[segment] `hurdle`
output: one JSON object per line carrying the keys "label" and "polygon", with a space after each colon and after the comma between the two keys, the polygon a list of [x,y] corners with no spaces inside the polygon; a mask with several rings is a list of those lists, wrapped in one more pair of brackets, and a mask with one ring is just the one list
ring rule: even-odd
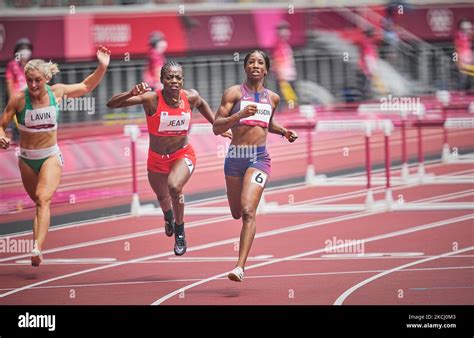
{"label": "hurdle", "polygon": [[[365,163],[365,177],[328,177],[323,174],[316,174],[312,160],[309,158],[307,163],[308,167],[305,180],[308,185],[315,186],[335,185],[340,186],[366,186],[369,191],[373,185],[384,185],[390,173],[386,173],[386,178],[378,178],[372,177],[371,137],[375,131],[384,131],[384,142],[387,142],[386,138],[389,138],[394,129],[393,121],[387,119],[382,120],[323,120],[317,122],[315,130],[316,134],[323,132],[352,132],[364,135]],[[308,153],[312,154],[312,148],[308,145]],[[369,203],[371,197],[368,196]]]}
{"label": "hurdle", "polygon": [[[469,164],[474,162],[473,160],[469,160],[470,156],[459,155],[455,156],[450,153],[450,147],[448,143],[448,130],[465,129],[474,129],[474,118],[466,117],[456,117],[430,121],[423,121],[421,115],[418,120],[414,124],[417,130],[418,167],[416,175],[411,176],[407,173],[402,176],[402,182],[407,183],[412,183],[417,182],[420,184],[472,184],[474,181],[474,176],[470,175],[457,176],[449,175],[441,175],[427,174],[425,169],[424,162],[422,126],[439,126],[443,128],[443,145],[441,158],[441,162],[446,164],[461,163]],[[402,153],[406,153],[406,142],[403,142],[403,149]],[[455,158],[459,157],[459,159],[452,159]],[[448,151],[446,154],[446,148]]]}
{"label": "hurdle", "polygon": [[[305,124],[299,127],[307,130],[307,156],[305,182],[306,186],[365,186],[366,194],[364,203],[354,204],[327,204],[309,205],[279,204],[275,202],[266,202],[263,193],[257,210],[257,214],[302,214],[328,212],[392,211],[421,211],[444,210],[474,210],[473,203],[451,202],[437,203],[437,199],[416,203],[394,202],[392,190],[393,178],[391,174],[390,137],[394,129],[394,123],[388,119],[381,120],[324,120]],[[323,175],[316,175],[312,157],[313,143],[312,132],[354,132],[364,135],[365,153],[365,177],[327,177]],[[137,139],[140,134],[140,127],[133,125],[128,125],[124,127],[125,135],[129,136],[131,141],[132,181],[132,191],[131,214],[137,216],[151,216],[162,215],[162,210],[151,204],[145,205],[140,205],[137,188],[136,169],[136,145]],[[376,131],[384,133],[384,169],[385,177],[376,178],[372,177],[371,137]],[[230,215],[229,207],[196,207],[191,204],[187,206],[185,211],[187,215]],[[466,119],[452,118],[445,121],[446,129],[457,128],[471,128],[474,124],[474,119]],[[209,133],[210,126],[196,125],[191,131],[197,134]],[[418,157],[423,169],[418,169],[418,174],[423,173],[424,165],[423,149],[422,144],[418,146]],[[424,180],[410,180],[413,185],[424,183],[438,183],[439,179],[428,181],[425,172]],[[385,193],[384,200],[374,201],[374,190]],[[421,128],[423,123],[418,123],[418,141],[422,140]],[[398,177],[395,181],[403,185],[411,183]],[[471,193],[464,194],[455,197],[464,197]],[[384,186],[375,188],[375,184]],[[452,178],[450,182],[456,181]]]}

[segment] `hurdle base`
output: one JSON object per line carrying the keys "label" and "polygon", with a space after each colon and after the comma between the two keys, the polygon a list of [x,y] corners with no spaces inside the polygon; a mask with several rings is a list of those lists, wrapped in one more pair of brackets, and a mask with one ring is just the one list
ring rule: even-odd
{"label": "hurdle base", "polygon": [[408,163],[404,163],[402,164],[401,173],[401,180],[405,182],[409,180],[410,178],[410,172]]}
{"label": "hurdle base", "polygon": [[141,206],[140,205],[138,193],[133,193],[132,197],[131,208],[131,215],[138,216],[140,213]]}
{"label": "hurdle base", "polygon": [[452,161],[452,157],[453,157],[450,151],[450,149],[449,144],[445,144],[447,143],[443,144],[442,153],[442,162],[444,163],[448,163]]}

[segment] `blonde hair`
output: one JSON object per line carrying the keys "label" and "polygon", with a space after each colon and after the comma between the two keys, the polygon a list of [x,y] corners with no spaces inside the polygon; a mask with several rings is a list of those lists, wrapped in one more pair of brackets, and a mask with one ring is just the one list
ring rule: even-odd
{"label": "blonde hair", "polygon": [[25,74],[31,70],[38,70],[46,79],[48,83],[50,80],[55,74],[59,73],[59,69],[57,64],[52,62],[53,61],[45,62],[44,60],[38,59],[35,59],[28,61],[24,68]]}

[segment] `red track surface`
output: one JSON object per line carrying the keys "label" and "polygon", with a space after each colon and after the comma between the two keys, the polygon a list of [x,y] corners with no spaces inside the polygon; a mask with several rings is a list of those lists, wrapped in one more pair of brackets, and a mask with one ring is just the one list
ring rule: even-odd
{"label": "red track surface", "polygon": [[[151,304],[155,302],[166,304],[331,304],[337,302],[344,304],[472,304],[474,300],[474,259],[473,214],[468,211],[433,211],[427,212],[375,212],[272,215],[258,215],[257,220],[257,236],[252,247],[243,284],[227,281],[226,272],[233,268],[237,255],[240,222],[228,217],[185,216],[189,251],[182,257],[175,257],[172,251],[173,240],[165,236],[160,217],[129,217],[63,227],[50,231],[44,254],[46,260],[39,269],[29,266],[27,254],[1,254],[0,304]],[[339,187],[291,187],[266,192],[266,201],[314,204],[323,203],[360,203],[365,196],[363,188]],[[474,185],[423,185],[394,187],[394,196],[402,195],[407,203],[438,196],[438,201],[473,201]],[[472,171],[472,165],[427,166],[428,171],[436,174]],[[336,248],[327,245],[340,245],[339,241],[358,240],[364,255],[345,257],[340,255],[353,253],[353,245]],[[56,261],[59,259],[90,259],[86,263]],[[206,206],[225,205],[225,200],[201,203]],[[109,258],[117,261],[90,263],[93,258]],[[30,238],[30,235],[19,235],[13,239]],[[337,195],[341,197],[336,201],[326,200]],[[463,196],[451,195],[463,191]]]}

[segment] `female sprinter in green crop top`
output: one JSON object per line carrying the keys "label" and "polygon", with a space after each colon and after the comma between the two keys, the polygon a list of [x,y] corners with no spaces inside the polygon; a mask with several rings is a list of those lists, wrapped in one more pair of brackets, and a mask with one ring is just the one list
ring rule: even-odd
{"label": "female sprinter in green crop top", "polygon": [[10,139],[6,137],[5,128],[16,113],[19,122],[20,140],[19,166],[24,187],[30,197],[36,203],[36,212],[33,225],[34,245],[31,260],[33,266],[39,266],[42,260],[42,249],[48,230],[50,222],[50,202],[59,184],[63,163],[62,157],[57,144],[57,123],[59,115],[59,103],[63,97],[73,98],[82,96],[92,91],[102,80],[110,61],[110,51],[102,46],[97,52],[98,66],[96,70],[80,83],[68,85],[59,83],[52,86],[47,84],[54,74],[60,72],[56,64],[37,59],[29,61],[24,68],[27,84],[27,88],[11,98],[6,107],[1,120],[0,131],[0,149],[7,149],[10,144]]}

